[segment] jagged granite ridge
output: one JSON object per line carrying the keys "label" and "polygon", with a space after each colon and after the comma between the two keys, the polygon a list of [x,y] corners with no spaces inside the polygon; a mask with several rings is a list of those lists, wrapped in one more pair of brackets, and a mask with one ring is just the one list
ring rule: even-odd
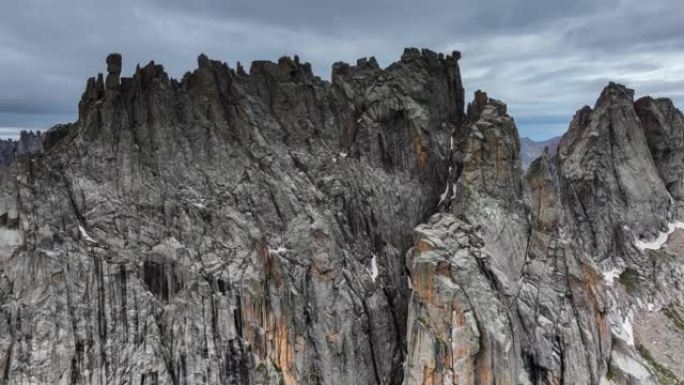
{"label": "jagged granite ridge", "polygon": [[[400,61],[383,70],[368,59],[353,66],[336,64],[331,84],[311,75],[310,67],[295,58],[253,63],[248,74],[200,55],[199,68],[179,81],[172,80],[154,63],[138,69],[132,78],[120,78],[118,56],[109,57],[109,75],[90,79],[79,107],[79,122],[48,133],[44,156],[32,159],[32,172],[17,178],[14,190],[18,226],[10,230],[24,246],[3,256],[3,278],[9,285],[2,303],[8,303],[2,345],[15,358],[10,361],[9,383],[71,382],[198,383],[401,383],[408,288],[402,256],[410,244],[409,232],[434,211],[447,175],[450,136],[463,119],[463,93],[457,65],[458,54],[443,56],[427,50],[407,50]],[[60,317],[22,299],[32,297],[59,310]],[[37,347],[30,341],[59,341],[53,346]],[[57,322],[49,329],[34,330],[34,325]],[[52,330],[66,333],[62,339],[52,336]]]}
{"label": "jagged granite ridge", "polygon": [[[634,102],[632,90],[610,83],[593,108],[579,111],[555,154],[545,153],[523,173],[518,132],[504,104],[478,91],[467,109],[458,66],[459,52],[448,55],[408,48],[399,61],[383,69],[373,58],[334,64],[330,83],[319,79],[299,57],[253,62],[248,72],[200,55],[197,69],[177,81],[154,62],[138,68],[132,78],[121,77],[122,59],[117,53],[107,57],[107,75],[89,79],[79,107],[79,121],[47,131],[42,154],[20,159],[0,174],[0,363],[0,384],[402,384],[654,384],[658,374],[639,352],[630,328],[640,313],[682,304],[681,255],[657,259],[634,245],[655,236],[677,218],[679,169],[669,152],[677,150],[681,114],[666,103]],[[624,284],[610,277],[635,270],[638,284],[628,292]],[[646,187],[635,182],[641,177],[652,183]]]}
{"label": "jagged granite ridge", "polygon": [[[674,219],[676,200],[671,200],[652,161],[651,150],[657,153],[637,114],[632,91],[621,85],[609,84],[593,108],[586,107],[579,111],[562,139],[557,154],[545,153],[532,163],[521,188],[520,162],[515,150],[517,133],[499,103],[478,92],[469,110],[469,137],[487,144],[473,146],[471,140],[461,141],[465,159],[474,163],[455,185],[451,204],[415,230],[414,245],[407,257],[413,288],[409,311],[409,348],[405,384],[439,383],[596,384],[616,383],[655,384],[659,379],[632,329],[667,328],[664,324],[649,324],[646,315],[682,305],[682,252],[671,254],[637,247],[643,239],[652,239]],[[497,113],[498,119],[482,119],[482,105]],[[500,174],[508,177],[499,190],[490,187]],[[659,359],[676,368],[677,360],[660,353]],[[676,345],[673,353],[681,359],[684,354]],[[633,274],[637,283],[624,278]],[[660,349],[647,340],[652,349]]]}

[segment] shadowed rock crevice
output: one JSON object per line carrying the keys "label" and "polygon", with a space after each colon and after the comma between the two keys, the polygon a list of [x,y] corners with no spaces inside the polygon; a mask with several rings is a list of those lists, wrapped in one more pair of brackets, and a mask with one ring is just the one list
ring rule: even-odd
{"label": "shadowed rock crevice", "polygon": [[183,281],[182,274],[174,261],[170,261],[159,258],[153,259],[143,261],[143,280],[150,291],[165,301],[167,301],[179,291],[183,288]]}

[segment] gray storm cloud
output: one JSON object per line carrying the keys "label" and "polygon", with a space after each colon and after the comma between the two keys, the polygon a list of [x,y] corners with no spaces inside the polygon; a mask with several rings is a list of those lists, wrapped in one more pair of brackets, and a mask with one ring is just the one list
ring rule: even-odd
{"label": "gray storm cloud", "polygon": [[646,3],[635,0],[584,1],[498,0],[483,2],[445,1],[369,0],[332,1],[310,0],[283,1],[217,0],[122,0],[117,2],[94,0],[11,0],[3,2],[0,24],[0,136],[13,136],[19,128],[48,128],[51,124],[75,119],[77,103],[86,78],[104,69],[103,58],[111,51],[123,52],[127,74],[132,72],[134,65],[152,60],[164,64],[172,76],[179,77],[196,66],[195,57],[201,52],[234,65],[236,61],[247,62],[295,54],[312,63],[316,74],[328,78],[332,62],[373,55],[385,66],[398,58],[405,46],[427,47],[437,51],[462,51],[461,69],[468,92],[481,89],[508,103],[523,135],[541,138],[562,134],[575,110],[585,104],[592,104],[600,89],[610,80],[622,82],[644,94],[671,97],[681,106],[684,99],[684,25],[680,20],[682,5],[678,0],[657,0]]}

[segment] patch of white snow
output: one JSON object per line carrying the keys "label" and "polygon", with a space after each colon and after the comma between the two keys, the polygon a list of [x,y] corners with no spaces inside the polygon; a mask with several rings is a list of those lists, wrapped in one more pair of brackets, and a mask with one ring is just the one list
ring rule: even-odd
{"label": "patch of white snow", "polygon": [[442,204],[447,198],[448,193],[449,189],[449,185],[447,182],[447,184],[444,191],[440,196],[440,199],[438,203],[438,206]]}
{"label": "patch of white snow", "polygon": [[[449,189],[449,184],[447,181],[444,192],[440,195],[440,199],[438,203],[438,206],[442,204],[447,198]],[[449,168],[449,175],[451,175],[452,169],[454,168],[450,167]]]}
{"label": "patch of white snow", "polygon": [[666,242],[670,234],[676,229],[684,229],[684,222],[679,221],[672,223],[668,224],[668,232],[661,232],[654,240],[650,241],[643,241],[637,238],[636,238],[634,243],[636,247],[643,251],[647,249],[652,250],[657,250],[661,248]]}
{"label": "patch of white snow", "polygon": [[632,322],[632,312],[630,312],[625,318],[622,324],[623,335],[628,345],[633,346],[634,346],[634,336]]}
{"label": "patch of white snow", "polygon": [[615,278],[619,277],[622,272],[620,269],[616,268],[609,270],[602,273],[604,280],[608,285],[612,286],[614,282]]}
{"label": "patch of white snow", "polygon": [[276,249],[273,249],[269,248],[269,251],[268,249],[270,255],[282,255],[288,252],[289,250],[286,248],[282,246],[280,246]]}
{"label": "patch of white snow", "polygon": [[634,346],[634,336],[632,322],[633,316],[633,312],[630,310],[623,319],[617,327],[613,327],[612,330],[615,337],[625,342],[630,346]]}
{"label": "patch of white snow", "polygon": [[377,264],[377,257],[374,253],[373,256],[371,260],[371,266],[369,271],[371,276],[372,281],[375,282],[379,274],[379,270]]}

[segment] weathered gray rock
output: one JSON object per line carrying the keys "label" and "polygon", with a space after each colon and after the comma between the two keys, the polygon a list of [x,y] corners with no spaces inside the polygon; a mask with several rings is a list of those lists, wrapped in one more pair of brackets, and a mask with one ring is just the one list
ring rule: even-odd
{"label": "weathered gray rock", "polygon": [[199,68],[178,83],[153,62],[120,81],[115,99],[109,97],[101,77],[89,80],[80,105],[78,123],[52,131],[44,156],[16,164],[14,183],[3,186],[8,202],[17,206],[10,250],[0,253],[3,322],[0,328],[0,362],[7,362],[7,383],[175,383],[395,384],[402,382],[408,290],[403,253],[411,244],[410,231],[434,211],[447,175],[450,136],[463,120],[463,93],[455,57],[418,52],[383,70],[371,61],[355,66],[336,65],[331,85],[313,76],[309,65],[290,58],[252,64],[248,75],[235,73],[224,64],[200,56]]}
{"label": "weathered gray rock", "polygon": [[[463,143],[464,167],[451,199],[451,213],[437,214],[416,229],[414,246],[406,256],[413,288],[409,311],[408,350],[405,384],[503,383],[534,384],[655,384],[662,376],[637,346],[642,342],[634,338],[633,325],[640,326],[641,313],[681,303],[680,279],[684,254],[660,257],[656,260],[651,252],[634,247],[642,240],[657,234],[671,216],[668,194],[654,166],[641,122],[636,113],[630,90],[612,83],[605,89],[593,110],[587,107],[578,113],[562,141],[558,156],[546,152],[532,164],[523,183],[517,155],[517,133],[501,104],[485,102],[481,92],[470,106],[471,130]],[[634,271],[638,281],[631,285],[624,272]],[[674,354],[684,359],[684,352],[677,350]],[[525,205],[519,204],[524,191]]]}
{"label": "weathered gray rock", "polygon": [[499,198],[504,201],[513,202],[522,198],[522,172],[520,156],[520,143],[517,129],[512,118],[507,113],[507,107],[503,102],[488,98],[486,93],[477,91],[474,100],[469,106],[469,131],[463,147],[464,159],[463,180],[464,186],[471,186],[492,197]]}
{"label": "weathered gray rock", "polygon": [[[631,327],[641,312],[682,304],[682,264],[673,240],[660,260],[642,246],[676,217],[666,187],[677,186],[677,163],[658,152],[670,150],[655,139],[677,120],[665,108],[647,131],[641,117],[650,107],[635,107],[630,91],[618,85],[607,86],[595,108],[579,111],[557,154],[544,153],[523,175],[518,132],[504,104],[479,91],[465,114],[457,51],[447,56],[427,50],[407,49],[398,61],[383,70],[373,58],[334,64],[331,83],[321,80],[298,57],[253,63],[247,72],[200,55],[197,68],[179,81],[170,78],[155,62],[138,68],[131,78],[121,78],[121,56],[109,56],[107,81],[101,75],[88,81],[79,108],[79,121],[48,130],[41,155],[23,156],[0,173],[0,385],[9,384],[585,384],[655,384],[657,373],[638,351]],[[635,288],[619,274],[636,274]]]}
{"label": "weathered gray rock", "polygon": [[605,257],[629,254],[629,250],[625,250],[631,243],[633,232],[642,238],[652,237],[664,228],[669,216],[670,198],[667,190],[654,165],[642,125],[634,108],[633,91],[623,86],[612,83],[604,89],[593,110],[586,106],[576,114],[567,133],[562,139],[558,150],[561,173],[567,188],[568,207],[572,208],[579,223],[583,243]]}
{"label": "weathered gray rock", "polygon": [[645,97],[638,100],[635,104],[636,111],[642,123],[647,141],[655,164],[662,179],[673,198],[679,201],[684,198],[684,117],[680,111],[674,107],[672,101],[663,98],[657,99]]}

